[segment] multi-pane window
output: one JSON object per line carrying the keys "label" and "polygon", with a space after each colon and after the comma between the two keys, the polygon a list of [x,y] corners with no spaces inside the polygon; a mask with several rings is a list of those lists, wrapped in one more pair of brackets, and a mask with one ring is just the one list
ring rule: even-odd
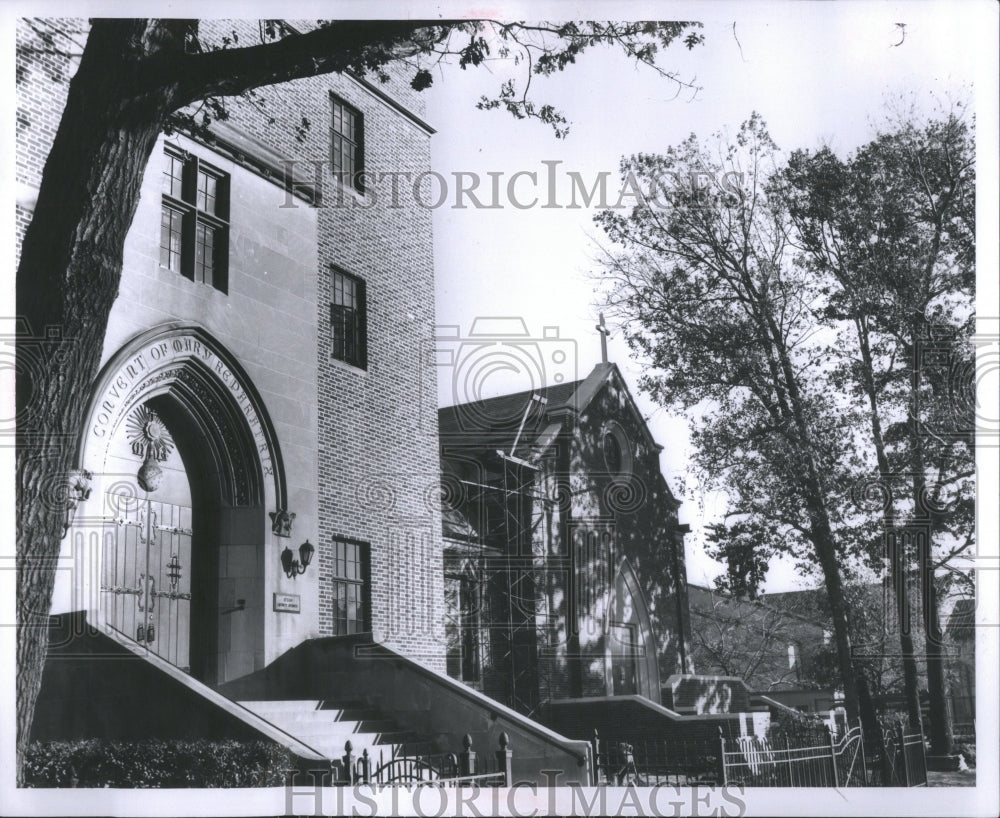
{"label": "multi-pane window", "polygon": [[208,165],[195,156],[168,144],[166,150],[162,190],[163,194],[161,223],[160,262],[163,267],[179,273],[196,282],[208,284],[224,292],[228,290],[228,175]]}
{"label": "multi-pane window", "polygon": [[162,211],[161,234],[161,244],[160,261],[161,265],[175,272],[181,272],[183,224],[184,213],[164,201]]}
{"label": "multi-pane window", "polygon": [[479,578],[471,568],[453,564],[446,560],[445,575],[445,607],[446,669],[449,676],[468,683],[478,683],[481,676],[481,607],[483,602]]}
{"label": "multi-pane window", "polygon": [[366,325],[366,297],[364,281],[334,268],[331,279],[332,292],[331,315],[331,354],[333,358],[364,369],[367,365]]}
{"label": "multi-pane window", "polygon": [[369,609],[370,605],[369,590],[369,552],[367,544],[344,538],[333,538],[333,635],[342,635],[370,631]]}
{"label": "multi-pane window", "polygon": [[363,192],[363,119],[360,112],[334,96],[331,100],[332,104],[331,133],[331,159],[333,174],[343,183]]}

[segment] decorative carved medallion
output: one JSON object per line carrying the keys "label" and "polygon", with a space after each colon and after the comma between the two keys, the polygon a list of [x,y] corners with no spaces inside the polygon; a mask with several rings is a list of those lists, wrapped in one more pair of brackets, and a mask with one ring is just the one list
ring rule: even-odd
{"label": "decorative carved medallion", "polygon": [[131,412],[126,421],[127,436],[134,454],[140,457],[144,457],[144,461],[137,474],[137,482],[144,491],[151,492],[156,490],[162,480],[163,472],[156,461],[166,461],[174,446],[166,427],[155,412],[145,405],[140,405]]}
{"label": "decorative carved medallion", "polygon": [[173,442],[167,429],[157,414],[144,404],[135,408],[130,414],[126,422],[127,436],[133,452],[136,456],[145,458],[150,451],[156,460],[162,462],[168,458],[174,447]]}

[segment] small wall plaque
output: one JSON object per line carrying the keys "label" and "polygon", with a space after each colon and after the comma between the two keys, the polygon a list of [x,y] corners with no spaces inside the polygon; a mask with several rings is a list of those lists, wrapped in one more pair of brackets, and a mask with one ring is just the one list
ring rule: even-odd
{"label": "small wall plaque", "polygon": [[295,594],[273,593],[273,610],[276,612],[300,613],[301,608],[300,595]]}

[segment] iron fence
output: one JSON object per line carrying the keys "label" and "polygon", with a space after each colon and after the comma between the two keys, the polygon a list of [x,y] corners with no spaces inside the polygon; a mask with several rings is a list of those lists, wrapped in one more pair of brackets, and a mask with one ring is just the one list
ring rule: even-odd
{"label": "iron fence", "polygon": [[920,734],[907,734],[898,726],[887,731],[880,746],[866,746],[862,730],[859,725],[837,735],[826,730],[791,734],[775,733],[766,738],[750,735],[727,739],[721,729],[716,739],[684,741],[668,738],[626,738],[602,739],[595,730],[591,748],[595,764],[597,784],[613,786],[685,785],[695,783],[765,787],[805,787],[926,786],[927,780],[923,738]]}
{"label": "iron fence", "polygon": [[760,787],[834,787],[867,786],[864,746],[860,727],[855,727],[845,733],[839,740],[831,734],[828,741],[807,746],[792,746],[787,737],[777,735],[768,739],[755,736],[745,736],[728,740],[720,736],[723,783]]}
{"label": "iron fence", "polygon": [[927,786],[927,772],[924,739],[921,733],[906,733],[900,723],[883,729],[882,738],[882,756],[876,752],[869,773],[870,785],[889,787],[912,787]]}
{"label": "iron fence", "polygon": [[681,786],[695,783],[714,784],[719,782],[719,742],[710,739],[702,741],[680,741],[666,738],[614,739],[601,739],[596,729],[590,744],[595,766],[597,785],[618,786],[654,786],[663,784]]}
{"label": "iron fence", "polygon": [[466,786],[504,787],[511,785],[513,753],[509,746],[509,739],[506,733],[500,733],[499,749],[494,752],[492,762],[484,755],[473,750],[471,736],[466,735],[463,740],[463,750],[457,753],[428,753],[414,752],[403,746],[379,750],[377,760],[366,747],[360,755],[353,752],[352,742],[348,741],[341,762],[338,783],[347,785],[354,784],[455,787]]}

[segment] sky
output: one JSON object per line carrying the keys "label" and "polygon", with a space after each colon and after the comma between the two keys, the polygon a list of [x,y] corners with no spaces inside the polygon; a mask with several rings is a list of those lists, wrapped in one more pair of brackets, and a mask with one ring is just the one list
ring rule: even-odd
{"label": "sky", "polygon": [[[493,93],[506,76],[504,66],[492,65],[488,71],[444,69],[428,94],[427,120],[438,130],[432,141],[432,166],[449,184],[446,202],[434,211],[437,321],[450,336],[467,337],[477,317],[504,316],[521,318],[531,336],[576,352],[576,375],[583,378],[601,358],[593,273],[601,234],[592,222],[596,208],[546,208],[548,172],[557,178],[555,204],[571,202],[567,173],[576,171],[589,187],[601,172],[609,172],[609,191],[615,191],[619,158],[637,152],[657,152],[694,133],[703,138],[717,131],[733,133],[752,111],[761,113],[780,149],[829,147],[843,155],[869,140],[889,107],[910,102],[926,112],[942,101],[979,99],[980,126],[996,114],[995,46],[969,13],[985,10],[976,4],[748,3],[739,7],[706,5],[683,8],[704,22],[705,44],[687,52],[680,44],[661,53],[657,64],[700,89],[695,93],[607,48],[588,52],[564,74],[533,81],[534,99],[555,104],[570,120],[570,136],[559,141],[544,123],[515,120],[504,112],[474,110],[480,95]],[[665,446],[660,464],[674,491],[685,501],[679,514],[693,529],[687,539],[689,580],[705,584],[723,569],[702,553],[702,526],[725,510],[723,498],[702,492],[687,476],[688,439],[685,421],[655,405],[635,387],[643,364],[632,359],[619,333],[612,331],[608,356],[621,368],[656,439]],[[495,368],[482,377],[482,397],[532,387],[527,370]],[[468,196],[459,202],[454,173],[476,173],[481,180],[479,201],[491,204],[491,173],[500,174],[500,209],[477,208]],[[785,591],[802,583],[790,565],[774,564],[764,589]],[[471,398],[442,370],[438,397],[443,405]],[[519,209],[506,196],[508,181],[518,171],[536,172],[538,184],[523,176],[514,182],[514,200],[525,206],[538,194],[538,204]],[[558,327],[560,342],[544,339],[545,327]]]}

